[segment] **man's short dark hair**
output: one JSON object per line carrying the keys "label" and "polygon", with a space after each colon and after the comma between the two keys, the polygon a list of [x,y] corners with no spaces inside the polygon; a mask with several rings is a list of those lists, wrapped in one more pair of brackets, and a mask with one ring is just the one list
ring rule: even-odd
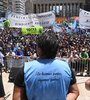
{"label": "man's short dark hair", "polygon": [[56,37],[55,33],[51,32],[46,32],[44,33],[43,33],[37,37],[37,43],[38,47],[42,50],[43,54],[42,56],[43,56],[48,59],[52,59],[56,57],[57,52],[59,44],[58,42],[57,35]]}

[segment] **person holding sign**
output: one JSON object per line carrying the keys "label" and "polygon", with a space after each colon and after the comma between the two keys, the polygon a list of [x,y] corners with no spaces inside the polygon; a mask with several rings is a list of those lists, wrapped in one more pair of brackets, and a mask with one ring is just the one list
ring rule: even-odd
{"label": "person holding sign", "polygon": [[[59,46],[58,40],[55,34],[51,32],[45,32],[47,33],[40,34],[37,38],[36,43],[37,41],[37,53],[38,59],[29,62],[25,62],[24,67],[23,69],[18,72],[20,73],[18,73],[14,83],[13,100],[76,100],[79,94],[79,91],[76,83],[76,79],[73,72],[70,68],[68,64],[67,63],[56,58],[55,59],[58,50],[58,46]],[[23,97],[26,92],[26,95],[27,99]]]}

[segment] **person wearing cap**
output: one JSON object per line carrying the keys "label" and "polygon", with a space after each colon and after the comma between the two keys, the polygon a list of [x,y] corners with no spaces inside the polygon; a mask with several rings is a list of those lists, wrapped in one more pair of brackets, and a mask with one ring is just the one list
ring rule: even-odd
{"label": "person wearing cap", "polygon": [[[70,68],[67,62],[55,58],[58,50],[58,46],[59,46],[58,40],[55,34],[51,32],[47,32],[39,35],[36,40],[37,42],[37,54],[38,58],[34,60],[29,62],[25,62],[24,66],[19,72],[16,77],[15,82],[14,80],[13,98],[12,100],[75,100],[78,98],[79,94],[78,86],[77,85],[75,76],[73,72]],[[24,95],[26,92],[26,96],[27,98],[28,99],[24,98]]]}

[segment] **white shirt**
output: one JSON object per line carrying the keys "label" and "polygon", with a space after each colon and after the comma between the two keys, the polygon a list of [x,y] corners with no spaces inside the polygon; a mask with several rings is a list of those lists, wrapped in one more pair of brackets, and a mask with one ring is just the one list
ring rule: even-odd
{"label": "white shirt", "polygon": [[0,52],[0,62],[4,67],[4,61],[3,63],[4,54],[3,56],[2,52]]}

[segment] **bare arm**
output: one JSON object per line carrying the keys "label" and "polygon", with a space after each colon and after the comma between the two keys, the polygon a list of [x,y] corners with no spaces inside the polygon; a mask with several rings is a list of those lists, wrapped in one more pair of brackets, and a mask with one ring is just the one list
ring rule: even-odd
{"label": "bare arm", "polygon": [[23,96],[24,96],[24,89],[21,87],[17,87],[19,86],[14,85],[13,96],[12,100],[25,100]]}
{"label": "bare arm", "polygon": [[4,100],[4,97],[0,97],[0,100]]}
{"label": "bare arm", "polygon": [[71,84],[68,95],[67,96],[66,100],[77,100],[77,99],[79,95],[79,90],[77,84],[76,83],[72,85]]}
{"label": "bare arm", "polygon": [[[4,88],[2,78],[1,71],[0,73],[0,100],[4,100],[5,92],[4,93]],[[0,70],[1,70],[1,69],[0,68]]]}

